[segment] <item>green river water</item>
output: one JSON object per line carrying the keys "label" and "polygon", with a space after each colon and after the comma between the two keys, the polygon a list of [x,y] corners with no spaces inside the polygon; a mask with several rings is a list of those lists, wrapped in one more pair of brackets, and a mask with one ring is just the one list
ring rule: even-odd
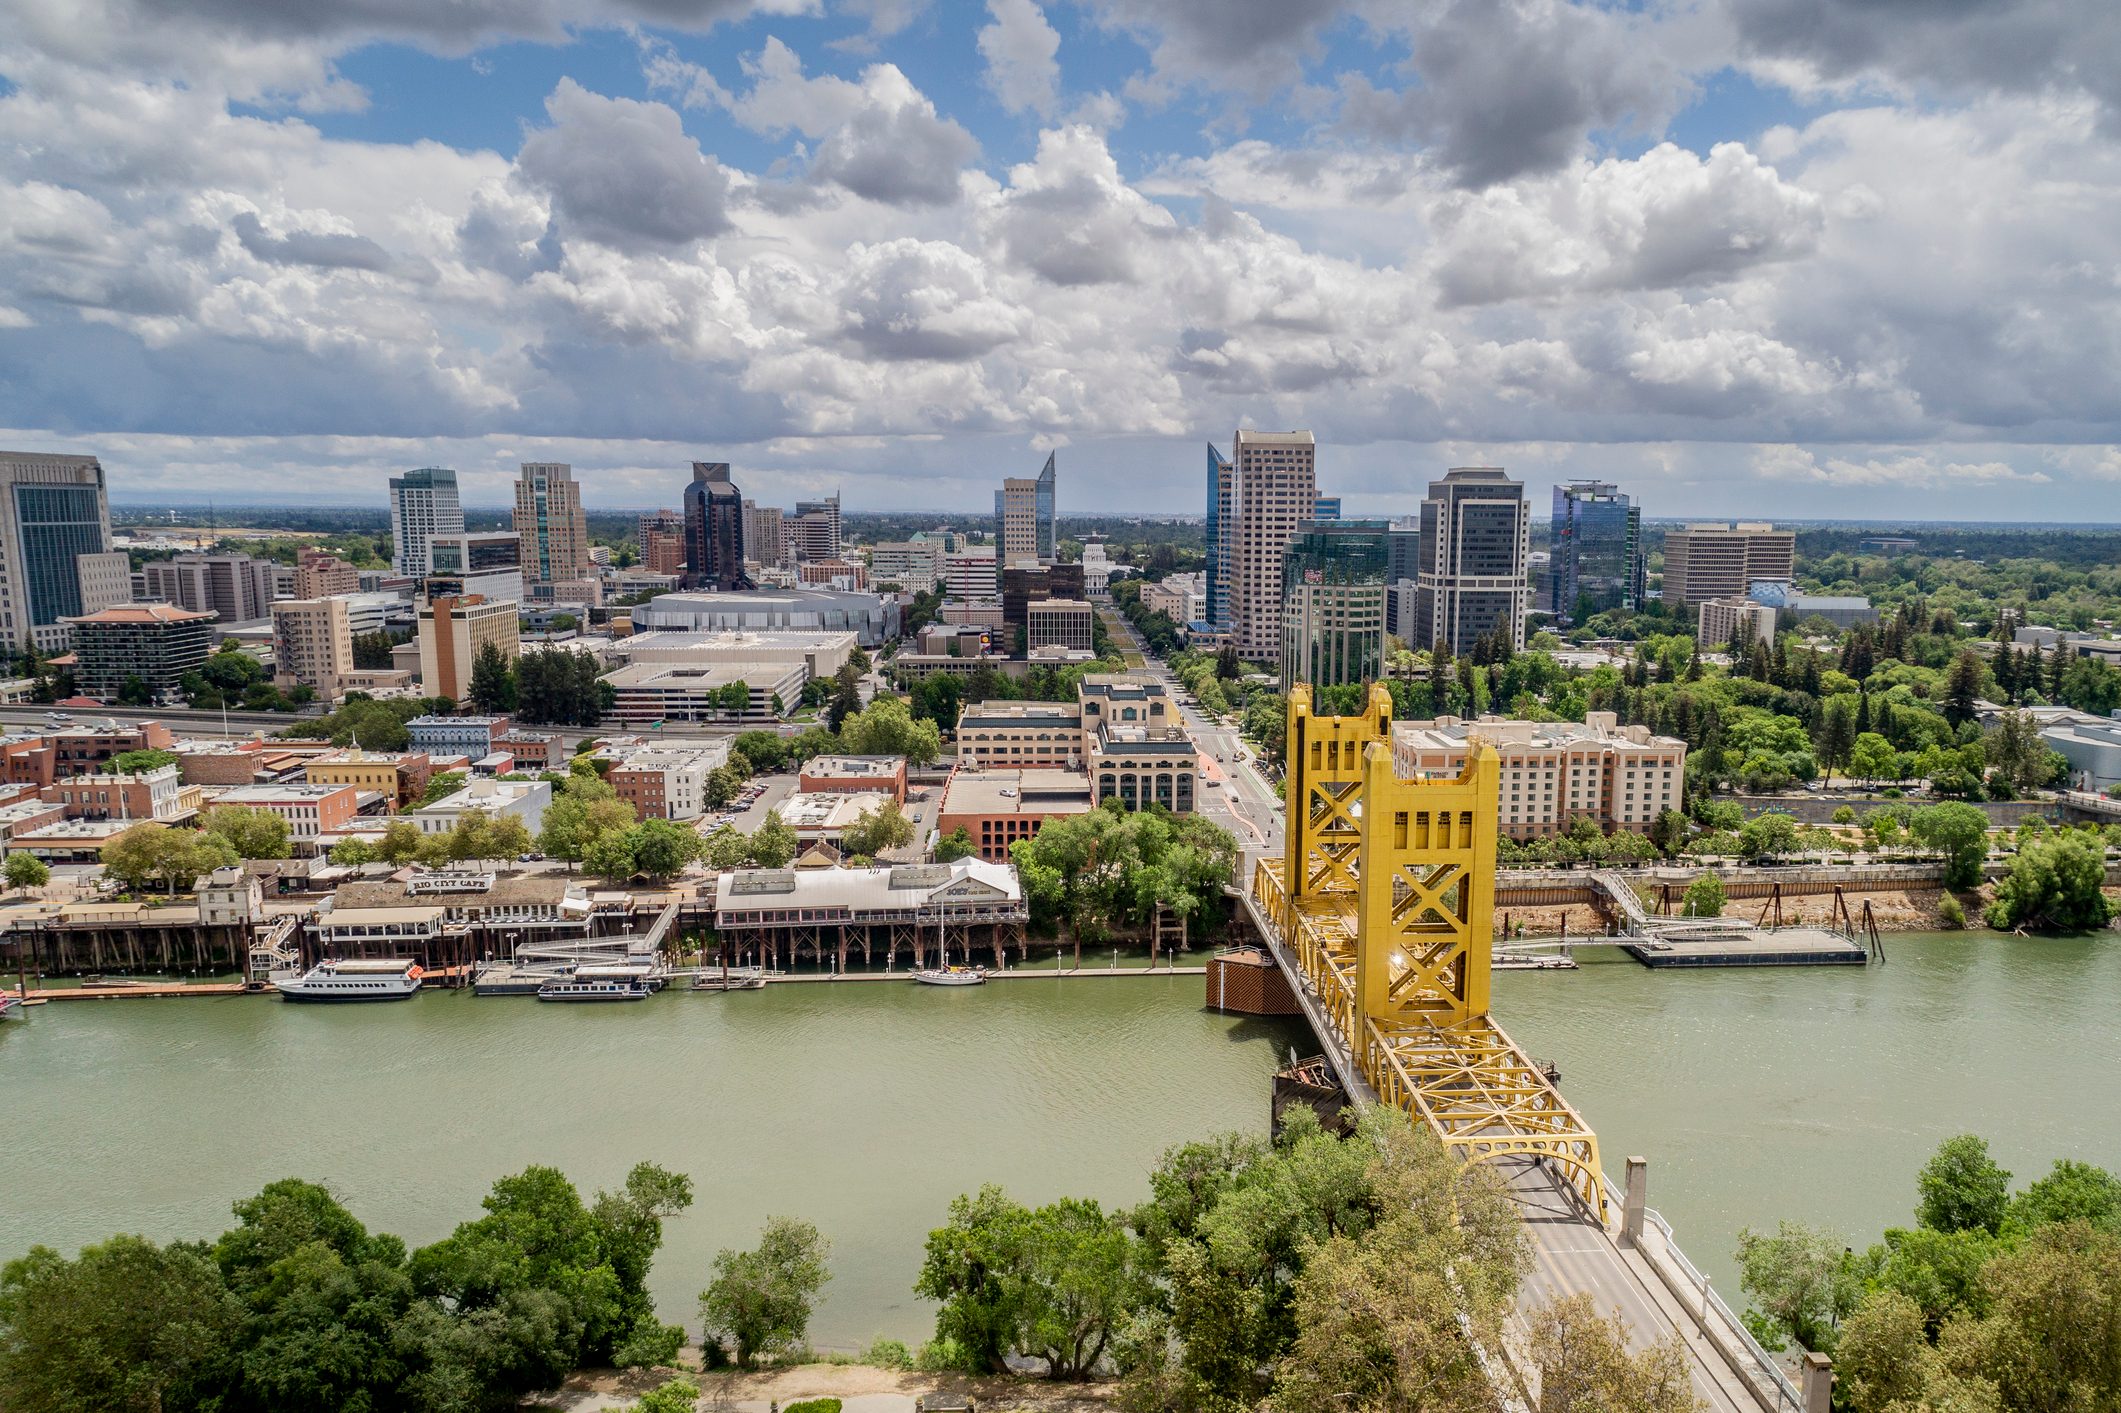
{"label": "green river water", "polygon": [[[1201,977],[1011,981],[949,992],[897,983],[785,985],[725,997],[671,993],[637,1005],[568,1007],[437,992],[394,1006],[300,1007],[260,998],[51,1004],[0,1030],[0,1086],[8,1136],[0,1146],[0,1258],[40,1241],[68,1249],[122,1229],[164,1238],[218,1233],[233,1199],[290,1173],[326,1181],[368,1224],[426,1242],[470,1215],[493,1178],[537,1161],[561,1166],[587,1193],[645,1157],[692,1173],[699,1204],[671,1225],[653,1282],[665,1316],[690,1323],[715,1249],[748,1242],[767,1213],[811,1218],[834,1240],[833,1280],[813,1332],[820,1347],[853,1348],[876,1334],[923,1338],[930,1318],[910,1292],[923,1239],[955,1194],[991,1180],[1032,1201],[1073,1192],[1125,1204],[1145,1195],[1144,1171],[1168,1144],[1224,1128],[1264,1128],[1270,1071],[1304,1037],[1296,1027],[1206,1014]],[[1909,1213],[1914,1169],[1943,1135],[1981,1131],[2022,1178],[2067,1154],[2121,1168],[2121,940],[2030,942],[1977,934],[1890,938],[1883,968],[1650,973],[1618,957],[1569,973],[1499,974],[1495,1012],[1526,1049],[1561,1066],[1564,1090],[1598,1130],[1610,1172],[1631,1152],[1651,1158],[1651,1201],[1674,1222],[1687,1249],[1729,1291],[1735,1232],[1790,1216],[1834,1224],[1859,1244]]]}

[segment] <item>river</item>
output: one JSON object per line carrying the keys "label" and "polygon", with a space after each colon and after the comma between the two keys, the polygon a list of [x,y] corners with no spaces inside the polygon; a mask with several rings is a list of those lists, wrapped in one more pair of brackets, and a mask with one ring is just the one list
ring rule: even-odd
{"label": "river", "polygon": [[812,1219],[833,1242],[832,1281],[811,1332],[818,1347],[855,1348],[881,1333],[914,1342],[933,1333],[930,1311],[911,1294],[925,1237],[956,1194],[995,1181],[1030,1202],[1077,1194],[1126,1205],[1146,1197],[1146,1173],[1166,1146],[1222,1129],[1265,1130],[1272,1070],[1306,1036],[1298,1024],[1218,1016],[1202,1011],[1203,978],[1183,976],[1007,982],[949,991],[903,983],[791,984],[724,996],[669,993],[635,1005],[569,1006],[441,992],[377,1006],[298,1006],[256,997],[52,1003],[0,1028],[0,1084],[7,1136],[0,1144],[0,1260],[38,1241],[68,1250],[121,1229],[164,1239],[215,1235],[229,1224],[229,1203],[284,1175],[322,1180],[366,1223],[423,1244],[473,1216],[493,1179],[537,1162],[561,1167],[588,1197],[644,1158],[692,1174],[697,1205],[670,1224],[650,1282],[664,1318],[692,1326],[715,1250],[750,1243],[767,1214]]}
{"label": "river", "polygon": [[[768,1213],[813,1219],[834,1242],[833,1279],[812,1334],[821,1347],[852,1348],[881,1333],[913,1341],[929,1333],[929,1314],[910,1292],[924,1237],[954,1195],[993,1180],[1029,1201],[1074,1193],[1127,1204],[1145,1195],[1145,1171],[1168,1144],[1223,1129],[1263,1129],[1270,1071],[1302,1034],[1288,1024],[1216,1017],[1201,1010],[1201,977],[1015,981],[950,992],[893,983],[786,985],[724,997],[669,994],[639,1005],[566,1007],[445,993],[379,1007],[300,1007],[260,998],[50,1004],[0,1030],[0,1082],[8,1136],[0,1148],[0,1258],[39,1241],[69,1249],[121,1229],[167,1238],[218,1233],[233,1199],[290,1173],[326,1181],[369,1225],[427,1242],[469,1216],[493,1178],[539,1161],[562,1167],[588,1194],[645,1157],[693,1174],[700,1202],[671,1226],[652,1281],[665,1317],[690,1323],[715,1249],[748,1242]],[[1528,1051],[1560,1064],[1564,1091],[1596,1128],[1614,1181],[1631,1153],[1651,1158],[1651,1199],[1735,1304],[1735,1234],[1788,1216],[1831,1225],[1860,1246],[1911,1213],[1914,1171],[1942,1137],[1982,1132],[2023,1182],[2065,1155],[2119,1168],[2121,941],[2022,941],[1974,933],[1889,936],[1884,967],[1650,972],[1616,955],[1571,972],[1498,974],[1495,1014]]]}

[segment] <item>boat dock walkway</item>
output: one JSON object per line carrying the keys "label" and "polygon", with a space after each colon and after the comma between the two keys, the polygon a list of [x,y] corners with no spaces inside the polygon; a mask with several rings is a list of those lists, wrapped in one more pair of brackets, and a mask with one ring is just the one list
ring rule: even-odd
{"label": "boat dock walkway", "polygon": [[133,984],[41,989],[30,991],[22,998],[25,1004],[32,1006],[54,1001],[166,998],[174,997],[243,995],[250,990],[244,983],[139,983]]}

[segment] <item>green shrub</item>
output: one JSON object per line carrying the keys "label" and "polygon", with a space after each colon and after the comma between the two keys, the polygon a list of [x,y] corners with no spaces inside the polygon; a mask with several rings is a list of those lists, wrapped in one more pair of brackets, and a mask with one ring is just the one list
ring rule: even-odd
{"label": "green shrub", "polygon": [[914,1366],[921,1372],[934,1373],[957,1372],[976,1373],[983,1372],[968,1350],[955,1339],[945,1337],[923,1342],[914,1354]]}
{"label": "green shrub", "polygon": [[1683,915],[1690,917],[1720,917],[1726,901],[1725,890],[1719,878],[1711,873],[1704,873],[1697,876],[1687,888],[1683,902]]}
{"label": "green shrub", "polygon": [[1831,823],[1838,825],[1846,825],[1855,823],[1856,816],[1852,806],[1844,804],[1834,810],[1831,817]]}
{"label": "green shrub", "polygon": [[877,1337],[861,1353],[860,1362],[871,1366],[890,1369],[905,1369],[911,1367],[913,1360],[912,1350],[902,1341],[886,1337]]}
{"label": "green shrub", "polygon": [[840,1413],[843,1401],[834,1397],[825,1397],[788,1404],[782,1413]]}
{"label": "green shrub", "polygon": [[1945,928],[1955,930],[1964,928],[1966,921],[1964,908],[1956,897],[1946,894],[1939,903],[1938,913],[1940,922]]}

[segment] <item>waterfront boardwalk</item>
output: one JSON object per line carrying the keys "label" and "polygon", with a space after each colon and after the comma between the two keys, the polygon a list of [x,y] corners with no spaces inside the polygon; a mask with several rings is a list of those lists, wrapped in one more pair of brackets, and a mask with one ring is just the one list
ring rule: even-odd
{"label": "waterfront boardwalk", "polygon": [[46,1002],[217,996],[245,995],[248,989],[243,983],[129,983],[129,984],[40,989],[28,992],[24,998],[26,1005],[37,1005]]}

